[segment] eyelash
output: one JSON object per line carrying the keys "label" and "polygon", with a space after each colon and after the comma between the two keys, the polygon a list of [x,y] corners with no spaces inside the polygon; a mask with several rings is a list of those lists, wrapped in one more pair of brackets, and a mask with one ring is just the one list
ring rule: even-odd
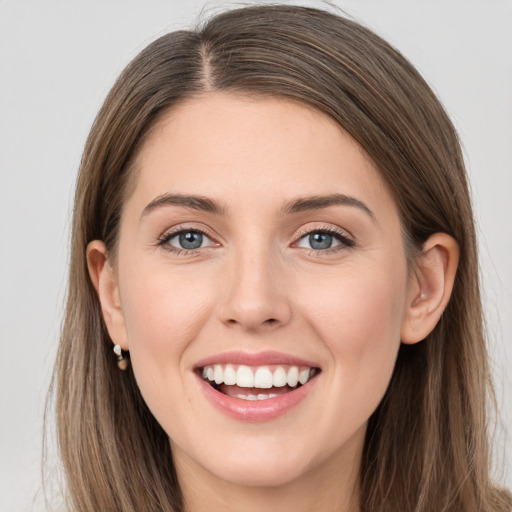
{"label": "eyelash", "polygon": [[156,245],[162,247],[163,249],[176,255],[180,255],[185,256],[198,254],[198,249],[205,249],[205,247],[194,249],[188,249],[175,247],[169,244],[170,240],[181,234],[190,233],[196,233],[206,237],[215,243],[216,243],[213,237],[206,232],[205,230],[197,228],[192,228],[184,226],[177,226],[176,228],[169,232],[162,234],[157,241]]}
{"label": "eyelash", "polygon": [[[338,246],[324,249],[302,248],[311,254],[320,255],[331,254],[343,250],[350,249],[356,245],[353,239],[344,232],[332,227],[324,226],[326,227],[305,230],[300,233],[293,245],[295,245],[302,240],[313,234],[324,234],[332,236],[340,242]],[[195,249],[178,248],[169,244],[170,240],[181,234],[188,233],[196,233],[206,237],[215,243],[215,240],[205,230],[197,228],[191,228],[183,226],[178,226],[170,232],[164,233],[157,241],[156,245],[162,247],[167,251],[175,254],[184,256],[197,254],[200,249],[204,249],[208,247],[202,247]]]}
{"label": "eyelash", "polygon": [[319,228],[311,229],[307,229],[300,233],[295,244],[296,244],[307,237],[313,234],[324,234],[332,236],[341,243],[335,247],[324,249],[304,248],[305,250],[314,255],[326,255],[353,248],[357,243],[343,231],[329,226],[325,226]]}

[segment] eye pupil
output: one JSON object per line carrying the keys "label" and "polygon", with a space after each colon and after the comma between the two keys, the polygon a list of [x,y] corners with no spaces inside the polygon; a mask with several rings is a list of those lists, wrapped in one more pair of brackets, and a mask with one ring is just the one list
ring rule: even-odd
{"label": "eye pupil", "polygon": [[191,232],[186,232],[179,235],[179,242],[181,246],[186,249],[196,249],[202,246],[203,240],[203,236],[201,233],[190,231]]}
{"label": "eye pupil", "polygon": [[329,249],[332,245],[333,239],[332,235],[326,233],[322,233],[318,232],[309,235],[309,241],[312,248],[317,250],[322,249]]}

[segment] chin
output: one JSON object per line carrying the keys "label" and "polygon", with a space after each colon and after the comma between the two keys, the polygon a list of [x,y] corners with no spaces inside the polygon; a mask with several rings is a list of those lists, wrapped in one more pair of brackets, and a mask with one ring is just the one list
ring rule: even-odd
{"label": "chin", "polygon": [[218,478],[225,481],[238,486],[253,487],[277,487],[284,486],[300,478],[303,474],[307,472],[307,468],[298,466],[295,462],[290,463],[290,460],[282,461],[260,459],[252,462],[244,461],[238,464],[233,463],[228,466],[223,464],[221,467],[216,467],[211,470]]}

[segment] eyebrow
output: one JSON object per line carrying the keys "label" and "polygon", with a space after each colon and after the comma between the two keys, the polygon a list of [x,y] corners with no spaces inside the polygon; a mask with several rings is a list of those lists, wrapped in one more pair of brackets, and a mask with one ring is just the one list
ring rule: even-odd
{"label": "eyebrow", "polygon": [[283,209],[283,213],[296,213],[313,210],[317,210],[339,205],[344,206],[356,207],[364,212],[374,221],[376,220],[374,213],[366,204],[354,197],[343,194],[334,193],[329,195],[307,196],[289,202]]}
{"label": "eyebrow", "polygon": [[[324,195],[306,196],[295,199],[286,204],[282,210],[283,214],[291,214],[314,210],[324,209],[333,206],[346,206],[355,207],[366,213],[371,219],[375,221],[375,216],[371,209],[364,203],[356,198],[344,194],[334,193],[336,194]],[[210,213],[218,215],[227,215],[227,208],[216,201],[204,196],[177,194],[164,194],[157,197],[148,204],[144,209],[141,215],[141,219],[159,207],[168,206],[179,206]]]}
{"label": "eyebrow", "polygon": [[144,209],[141,215],[141,219],[156,209],[163,206],[180,206],[192,209],[225,216],[227,209],[217,202],[203,196],[176,194],[164,194],[157,197],[148,204]]}

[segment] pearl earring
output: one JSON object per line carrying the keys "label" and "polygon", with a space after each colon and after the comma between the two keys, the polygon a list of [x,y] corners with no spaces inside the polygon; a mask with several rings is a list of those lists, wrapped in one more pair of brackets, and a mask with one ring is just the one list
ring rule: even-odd
{"label": "pearl earring", "polygon": [[126,370],[129,364],[128,352],[123,350],[120,345],[116,345],[112,348],[114,352],[117,357],[117,364],[119,369],[122,370]]}

